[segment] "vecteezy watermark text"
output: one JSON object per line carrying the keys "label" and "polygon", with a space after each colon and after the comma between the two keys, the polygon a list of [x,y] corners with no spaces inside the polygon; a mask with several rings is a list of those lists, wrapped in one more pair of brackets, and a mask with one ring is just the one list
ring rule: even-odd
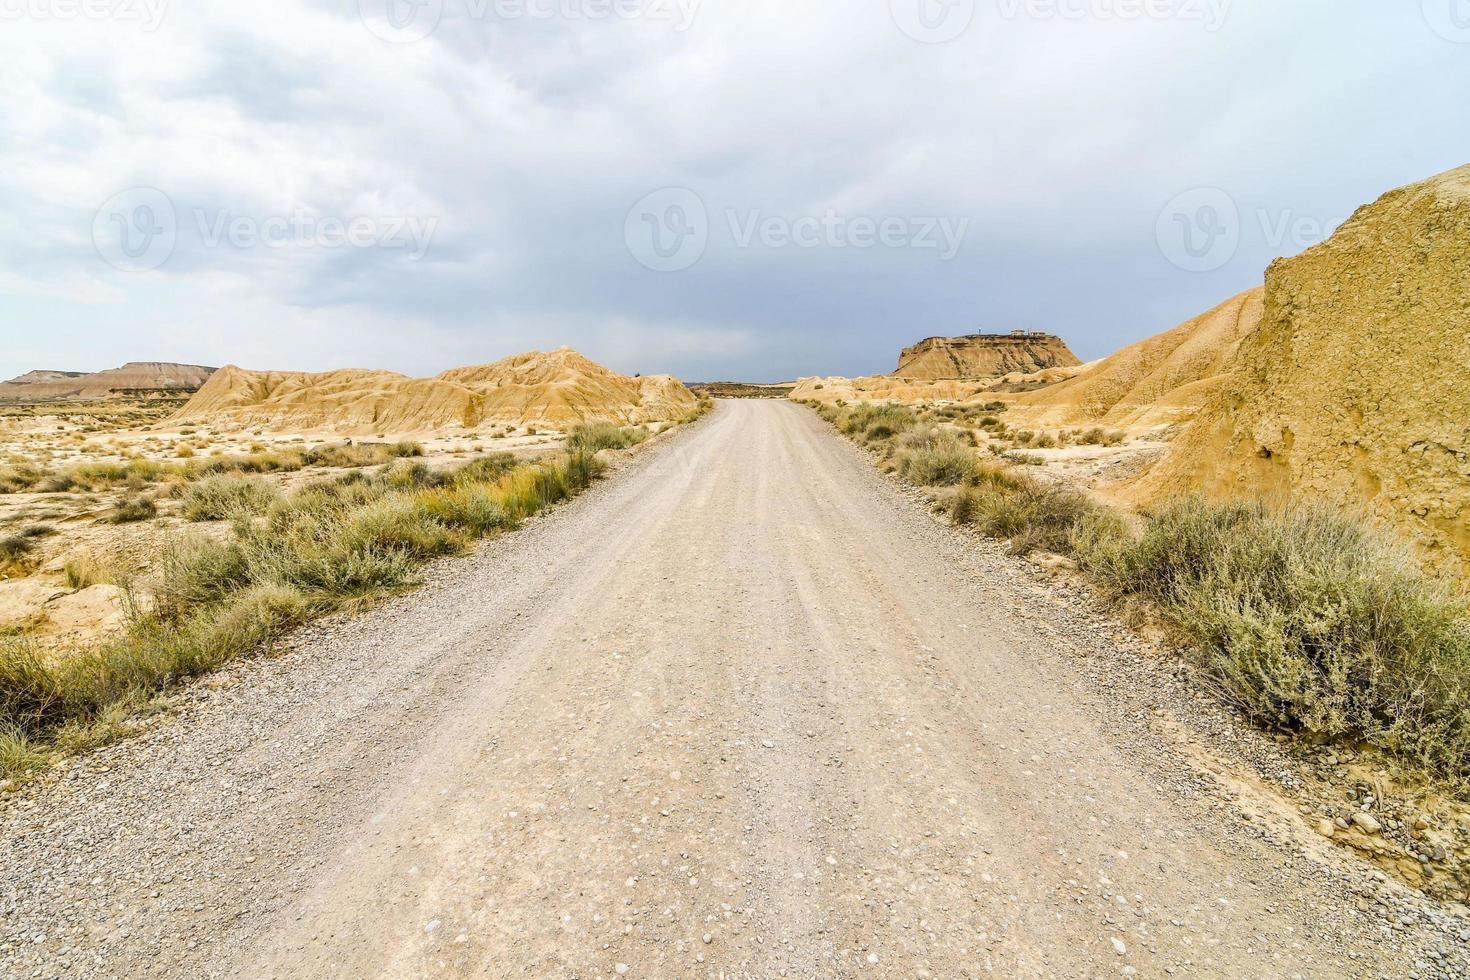
{"label": "vecteezy watermark text", "polygon": [[[1143,21],[1172,21],[1201,24],[1206,31],[1213,33],[1224,27],[1234,0],[992,0],[995,15],[1001,20],[1134,22]],[[889,0],[890,17],[904,34],[923,43],[940,44],[952,41],[964,34],[983,15],[976,0]],[[1470,2],[1466,0],[1440,0],[1444,2]]]}
{"label": "vecteezy watermark text", "polygon": [[168,10],[169,0],[0,0],[0,21],[16,22],[26,20],[70,23],[80,21],[104,22],[109,21],[139,26],[145,32],[157,31]]}
{"label": "vecteezy watermark text", "polygon": [[[1211,272],[1222,268],[1234,259],[1240,248],[1247,223],[1235,198],[1221,188],[1194,188],[1176,196],[1161,210],[1156,223],[1156,239],[1162,254],[1176,267],[1191,272]],[[1325,218],[1301,212],[1294,208],[1255,207],[1247,212],[1260,233],[1260,241],[1275,255],[1291,255],[1325,241],[1346,219],[1342,217]]]}
{"label": "vecteezy watermark text", "polygon": [[433,34],[447,17],[475,22],[551,21],[555,20],[597,22],[615,20],[669,23],[676,32],[686,32],[692,25],[703,0],[356,0],[360,19],[374,35],[392,43],[411,43],[422,40]]}
{"label": "vecteezy watermark text", "polygon": [[[949,261],[958,256],[969,231],[970,219],[934,216],[854,215],[827,208],[823,213],[797,216],[770,214],[758,208],[726,208],[720,213],[729,244],[738,249],[762,248],[772,250],[799,249],[909,249],[934,252],[940,261]],[[665,188],[644,197],[628,212],[623,236],[629,252],[641,264],[656,271],[679,271],[690,268],[702,258],[715,229],[702,197],[687,188]]]}
{"label": "vecteezy watermark text", "polygon": [[93,221],[93,241],[99,255],[112,266],[129,272],[158,269],[171,259],[182,238],[192,237],[192,244],[207,250],[227,248],[243,251],[258,249],[283,250],[379,249],[399,252],[414,262],[426,255],[438,226],[438,218],[415,215],[320,215],[301,209],[279,214],[246,214],[226,208],[191,208],[181,214],[168,196],[156,188],[132,188],[113,196],[98,209]]}

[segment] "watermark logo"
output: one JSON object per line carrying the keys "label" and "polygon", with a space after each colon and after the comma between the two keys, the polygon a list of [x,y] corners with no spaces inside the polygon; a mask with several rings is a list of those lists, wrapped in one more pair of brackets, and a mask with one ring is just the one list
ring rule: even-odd
{"label": "watermark logo", "polygon": [[709,221],[707,208],[698,194],[685,188],[665,188],[645,196],[627,214],[624,231],[625,242],[630,253],[640,264],[654,271],[665,272],[681,271],[690,268],[702,258],[709,240]]}
{"label": "watermark logo", "polygon": [[1185,192],[1170,201],[1159,215],[1155,232],[1161,252],[1175,267],[1192,272],[1211,272],[1226,266],[1238,252],[1247,229],[1274,255],[1293,255],[1326,241],[1346,221],[1345,217],[1324,218],[1289,208],[1255,207],[1245,218],[1235,198],[1219,188],[1200,188]]}
{"label": "watermark logo", "polygon": [[1201,24],[1207,32],[1213,33],[1221,29],[1228,18],[1233,0],[996,0],[1000,17],[1005,20],[1028,19],[1046,21],[1099,21],[1106,22],[1171,21]]}
{"label": "watermark logo", "polygon": [[1422,9],[1425,20],[1433,31],[1444,39],[1460,44],[1470,44],[1470,0],[1422,0]]}
{"label": "watermark logo", "polygon": [[438,27],[444,14],[444,0],[357,0],[359,17],[368,30],[381,39],[393,44],[409,44],[428,38]]}
{"label": "watermark logo", "polygon": [[400,253],[413,262],[426,256],[438,227],[438,218],[412,215],[321,216],[300,208],[287,214],[242,214],[226,208],[194,208],[181,213],[165,193],[155,188],[134,188],[115,195],[98,210],[93,221],[93,241],[99,255],[112,266],[127,272],[151,271],[162,267],[174,255],[182,239],[192,248],[215,250],[227,248],[239,251],[292,249],[297,250],[376,249]]}
{"label": "watermark logo", "polygon": [[139,26],[144,32],[152,33],[160,27],[167,13],[169,0],[0,0],[0,21],[15,22],[25,20],[67,22],[87,21],[98,22],[108,21]]}
{"label": "watermark logo", "polygon": [[893,21],[902,32],[914,40],[928,44],[941,44],[951,42],[965,33],[975,20],[977,12],[977,0],[889,0],[890,15]]}
{"label": "watermark logo", "polygon": [[769,249],[869,249],[877,247],[893,250],[933,250],[941,261],[950,261],[958,255],[967,236],[970,222],[968,218],[957,219],[935,216],[904,217],[894,216],[844,215],[830,208],[820,216],[808,215],[793,218],[782,215],[767,215],[758,209],[745,210],[726,209],[725,217],[734,245],[743,249],[757,245]]}
{"label": "watermark logo", "polygon": [[702,0],[357,0],[359,15],[365,26],[376,36],[391,43],[406,44],[424,40],[435,32],[448,15],[471,22],[562,21],[598,22],[611,20],[663,22],[671,25],[676,32],[685,32],[692,26]]}
{"label": "watermark logo", "polygon": [[343,217],[334,215],[318,216],[304,210],[263,216],[235,213],[227,209],[195,209],[192,213],[195,231],[201,244],[208,250],[226,246],[239,250],[267,249],[330,250],[347,248],[398,251],[412,261],[418,261],[428,252],[438,225],[438,218],[408,215]]}
{"label": "watermark logo", "polygon": [[157,188],[139,187],[120,192],[103,204],[95,214],[93,224],[93,241],[98,254],[111,265],[123,271],[135,272],[148,271],[161,267],[172,255],[178,240],[178,216],[171,199]]}
{"label": "watermark logo", "polygon": [[685,188],[666,188],[645,196],[629,211],[624,224],[624,239],[631,256],[646,268],[662,272],[684,271],[701,261],[715,232],[721,232],[734,249],[801,250],[826,249],[834,250],[883,248],[893,250],[933,251],[942,262],[957,257],[968,235],[970,220],[935,216],[896,216],[848,215],[831,208],[822,213],[793,216],[768,213],[758,208],[725,208],[720,214],[722,221],[712,221],[706,204],[698,194]]}
{"label": "watermark logo", "polygon": [[1156,238],[1162,252],[1176,267],[1193,272],[1210,272],[1224,267],[1235,255],[1240,245],[1241,229],[1239,209],[1232,196],[1217,188],[1199,188],[1178,195],[1165,206],[1156,223]]}

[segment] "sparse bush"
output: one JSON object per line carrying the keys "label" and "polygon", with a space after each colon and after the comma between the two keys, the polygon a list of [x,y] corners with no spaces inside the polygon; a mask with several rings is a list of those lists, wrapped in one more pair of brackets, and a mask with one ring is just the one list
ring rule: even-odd
{"label": "sparse bush", "polygon": [[81,590],[95,585],[108,583],[113,580],[113,573],[110,567],[98,560],[95,556],[88,554],[72,556],[64,561],[63,568],[68,587],[74,590]]}
{"label": "sparse bush", "polygon": [[117,503],[108,517],[109,522],[115,524],[130,523],[153,519],[157,514],[157,507],[153,499],[142,495],[123,498]]}
{"label": "sparse bush", "polygon": [[10,494],[30,491],[48,475],[44,469],[27,463],[0,467],[0,494]]}
{"label": "sparse bush", "polygon": [[1126,438],[1123,432],[1115,430],[1111,431],[1096,427],[1079,433],[1076,438],[1079,444],[1093,446],[1114,446],[1122,443]]}
{"label": "sparse bush", "polygon": [[1205,653],[1209,666],[1251,713],[1272,724],[1325,736],[1361,739],[1410,758],[1440,776],[1470,781],[1470,617],[1464,596],[1445,583],[1422,576],[1409,554],[1360,522],[1301,507],[1277,511],[1258,503],[1213,504],[1195,497],[1150,515],[1142,535],[1083,556],[1087,567],[1117,594],[1147,597],[1159,606],[1173,627]]}
{"label": "sparse bush", "polygon": [[186,520],[194,522],[225,520],[240,514],[257,514],[265,512],[279,497],[279,491],[261,479],[216,475],[186,486],[182,494],[182,514]]}
{"label": "sparse bush", "polygon": [[1064,488],[1048,486],[1029,478],[1009,474],[965,487],[951,501],[951,515],[956,523],[970,525],[987,535],[1007,540],[1013,553],[1022,555],[1039,549],[1065,554],[1071,551],[1077,524],[1095,508],[1082,494]]}
{"label": "sparse bush", "polygon": [[929,434],[920,445],[904,447],[899,454],[899,472],[906,479],[924,486],[952,486],[966,482],[976,473],[977,461],[971,448],[951,432],[940,431]]}
{"label": "sparse bush", "polygon": [[36,547],[35,540],[22,534],[0,537],[0,571],[15,570],[25,567],[29,557]]}
{"label": "sparse bush", "polygon": [[841,425],[844,432],[858,437],[869,443],[889,440],[919,424],[919,419],[915,413],[899,405],[860,405],[848,412]]}
{"label": "sparse bush", "polygon": [[573,429],[568,439],[568,450],[575,453],[594,453],[606,449],[620,450],[641,444],[649,438],[648,430],[640,426],[630,427],[620,427],[612,423],[604,422],[595,422],[580,425]]}
{"label": "sparse bush", "polygon": [[404,441],[396,443],[346,443],[325,445],[308,450],[302,457],[304,465],[337,468],[357,468],[383,465],[395,459],[419,457],[424,454],[423,446],[415,442]]}

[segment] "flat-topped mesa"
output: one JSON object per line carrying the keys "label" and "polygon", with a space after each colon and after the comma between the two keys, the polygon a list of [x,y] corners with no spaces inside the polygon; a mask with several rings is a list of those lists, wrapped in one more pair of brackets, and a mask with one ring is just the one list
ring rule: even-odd
{"label": "flat-topped mesa", "polygon": [[894,376],[925,380],[945,380],[995,378],[1014,373],[1029,374],[1052,368],[1076,366],[1081,363],[1060,337],[1042,332],[1014,331],[1008,334],[978,334],[955,337],[932,337],[904,350]]}

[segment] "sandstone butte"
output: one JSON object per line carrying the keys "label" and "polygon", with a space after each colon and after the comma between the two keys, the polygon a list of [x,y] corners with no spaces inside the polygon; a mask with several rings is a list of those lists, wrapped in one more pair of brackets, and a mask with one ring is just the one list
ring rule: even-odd
{"label": "sandstone butte", "polygon": [[1076,366],[1081,363],[1060,338],[1049,334],[1015,330],[1011,334],[929,338],[903,351],[894,377],[915,380],[966,380],[996,378],[1010,374],[1031,374],[1045,369]]}
{"label": "sandstone butte", "polygon": [[1243,337],[1235,356],[1192,423],[1177,438],[1168,452],[1128,490],[1136,502],[1160,501],[1197,489],[1218,497],[1289,496],[1363,512],[1393,526],[1417,544],[1429,565],[1465,569],[1470,556],[1470,165],[1389,193],[1359,210],[1329,240],[1293,258],[1275,261],[1266,274],[1260,325]]}
{"label": "sandstone butte", "polygon": [[204,385],[215,369],[201,366],[159,362],[131,362],[119,368],[94,373],[61,371],[33,371],[0,384],[0,401],[39,401],[104,398],[119,392],[142,390],[192,390]]}
{"label": "sandstone butte", "polygon": [[486,365],[452,369],[432,378],[416,379],[388,371],[350,369],[323,373],[247,371],[233,365],[219,370],[169,422],[258,427],[274,431],[328,430],[347,435],[423,433],[493,424],[534,425],[562,428],[593,419],[629,424],[679,419],[696,407],[696,399],[680,381],[669,376],[633,377],[618,374],[565,347],[548,353],[529,352]]}

